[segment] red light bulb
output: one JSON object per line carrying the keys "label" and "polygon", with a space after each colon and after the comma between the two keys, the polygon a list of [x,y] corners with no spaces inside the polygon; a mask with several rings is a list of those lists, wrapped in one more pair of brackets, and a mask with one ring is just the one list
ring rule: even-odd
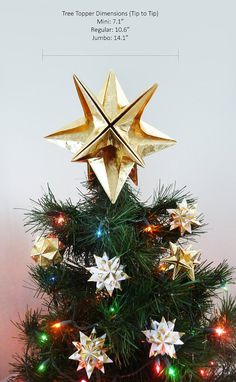
{"label": "red light bulb", "polygon": [[58,217],[55,218],[55,224],[59,226],[63,226],[64,225],[66,220],[64,214],[59,214]]}
{"label": "red light bulb", "polygon": [[200,371],[199,371],[201,376],[204,377],[206,376],[206,371],[204,369],[200,369]]}
{"label": "red light bulb", "polygon": [[49,215],[51,219],[51,223],[54,228],[60,229],[64,229],[64,227],[68,224],[69,220],[69,217],[63,212],[54,212]]}
{"label": "red light bulb", "polygon": [[161,365],[157,363],[155,365],[155,371],[157,375],[159,375],[162,369]]}
{"label": "red light bulb", "polygon": [[199,372],[200,376],[204,379],[208,379],[210,375],[209,369],[205,369],[203,368],[199,370]]}

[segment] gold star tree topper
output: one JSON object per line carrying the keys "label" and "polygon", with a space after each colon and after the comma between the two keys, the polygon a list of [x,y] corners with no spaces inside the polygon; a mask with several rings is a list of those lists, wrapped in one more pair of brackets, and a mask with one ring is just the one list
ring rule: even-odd
{"label": "gold star tree topper", "polygon": [[186,199],[183,199],[181,203],[176,203],[178,208],[174,209],[167,209],[167,210],[171,217],[170,230],[176,229],[177,228],[179,229],[182,236],[183,236],[185,232],[191,233],[192,231],[192,225],[195,226],[201,226],[201,224],[197,218],[197,204],[188,204]]}
{"label": "gold star tree topper", "polygon": [[162,259],[162,262],[167,263],[174,266],[173,274],[172,278],[175,279],[178,275],[181,270],[185,271],[188,275],[191,280],[194,281],[195,279],[195,266],[199,264],[200,264],[200,255],[201,257],[200,251],[191,250],[191,246],[185,249],[170,242],[170,256],[167,257]]}
{"label": "gold star tree topper", "polygon": [[96,264],[96,266],[86,268],[92,275],[88,281],[96,282],[97,290],[99,291],[105,288],[111,297],[115,288],[121,290],[120,281],[130,278],[123,270],[124,266],[120,264],[120,257],[114,257],[109,259],[105,251],[102,257],[94,256]]}
{"label": "gold star tree topper", "polygon": [[60,244],[58,238],[41,237],[37,237],[35,241],[31,252],[31,256],[35,262],[37,262],[41,267],[46,268],[52,264],[56,264],[62,262],[62,256],[59,251],[59,246]]}
{"label": "gold star tree topper", "polygon": [[63,129],[49,135],[46,138],[59,145],[70,150],[74,155],[72,162],[88,162],[89,180],[94,172],[110,200],[114,204],[128,176],[137,184],[137,165],[144,166],[143,157],[175,144],[175,140],[141,120],[142,115],[146,106],[158,86],[155,84],[142,94],[133,102],[129,103],[114,73],[110,72],[97,98],[74,74],[74,82],[84,113],[83,117],[69,124]]}
{"label": "gold star tree topper", "polygon": [[151,329],[143,331],[146,337],[147,342],[151,344],[150,352],[148,357],[167,354],[172,358],[176,358],[176,353],[174,345],[184,345],[180,338],[186,333],[182,333],[174,331],[175,321],[171,322],[171,321],[166,322],[165,318],[163,316],[160,323],[156,321],[152,320],[151,323]]}
{"label": "gold star tree topper", "polygon": [[86,372],[89,379],[95,368],[97,368],[103,372],[105,372],[104,365],[106,363],[112,363],[113,361],[108,357],[106,353],[107,349],[103,347],[105,342],[106,334],[100,337],[96,337],[96,331],[94,327],[89,337],[82,332],[80,332],[80,342],[72,342],[77,349],[77,351],[68,358],[79,362],[78,371],[84,368],[86,369]]}

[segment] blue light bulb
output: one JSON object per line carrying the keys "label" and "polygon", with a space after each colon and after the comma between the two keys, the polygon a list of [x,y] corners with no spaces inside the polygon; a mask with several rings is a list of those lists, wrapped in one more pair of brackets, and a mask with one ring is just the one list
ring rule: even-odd
{"label": "blue light bulb", "polygon": [[99,239],[102,235],[102,230],[99,228],[96,232],[96,235]]}
{"label": "blue light bulb", "polygon": [[54,284],[56,281],[56,276],[50,276],[49,278],[49,282],[50,284]]}

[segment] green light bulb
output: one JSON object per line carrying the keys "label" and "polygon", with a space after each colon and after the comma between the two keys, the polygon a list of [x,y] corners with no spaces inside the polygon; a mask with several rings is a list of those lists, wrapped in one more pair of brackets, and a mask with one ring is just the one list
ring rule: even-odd
{"label": "green light bulb", "polygon": [[42,342],[46,342],[48,339],[48,335],[44,333],[43,333],[40,338],[40,339]]}
{"label": "green light bulb", "polygon": [[168,369],[168,375],[171,377],[175,377],[176,375],[176,371],[174,367],[172,366],[171,365]]}
{"label": "green light bulb", "polygon": [[46,370],[50,360],[48,359],[39,364],[37,368],[37,372],[42,373],[44,373]]}
{"label": "green light bulb", "polygon": [[221,284],[221,288],[225,291],[227,292],[228,290],[228,286],[226,282],[225,282]]}
{"label": "green light bulb", "polygon": [[41,333],[39,334],[38,335],[38,339],[41,344],[42,344],[46,343],[49,339],[49,335],[46,333]]}
{"label": "green light bulb", "polygon": [[39,371],[37,372],[44,372],[46,370],[46,366],[45,363],[43,363],[39,365],[37,370]]}

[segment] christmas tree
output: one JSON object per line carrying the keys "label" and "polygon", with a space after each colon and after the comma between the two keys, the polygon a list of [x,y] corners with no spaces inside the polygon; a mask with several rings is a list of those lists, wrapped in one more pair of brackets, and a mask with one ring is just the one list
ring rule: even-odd
{"label": "christmas tree", "polygon": [[233,279],[233,270],[226,261],[216,266],[202,258],[195,242],[196,237],[206,229],[202,214],[197,213],[196,199],[183,189],[159,186],[151,204],[143,203],[129,183],[128,177],[137,184],[137,165],[144,166],[143,157],[172,145],[175,141],[141,120],[144,109],[156,88],[156,84],[131,103],[128,102],[114,74],[110,73],[98,97],[94,96],[83,83],[74,77],[75,84],[84,112],[84,117],[72,123],[65,128],[46,137],[74,153],[73,161],[88,163],[87,193],[81,194],[78,203],[57,201],[50,188],[33,206],[26,214],[26,225],[36,236],[31,255],[36,264],[30,266],[29,273],[33,281],[37,296],[43,299],[43,309],[34,311],[29,309],[17,325],[25,345],[23,354],[16,356],[12,365],[17,377],[26,382],[87,381],[129,382],[166,381],[236,381],[236,302],[234,298],[222,292]]}

